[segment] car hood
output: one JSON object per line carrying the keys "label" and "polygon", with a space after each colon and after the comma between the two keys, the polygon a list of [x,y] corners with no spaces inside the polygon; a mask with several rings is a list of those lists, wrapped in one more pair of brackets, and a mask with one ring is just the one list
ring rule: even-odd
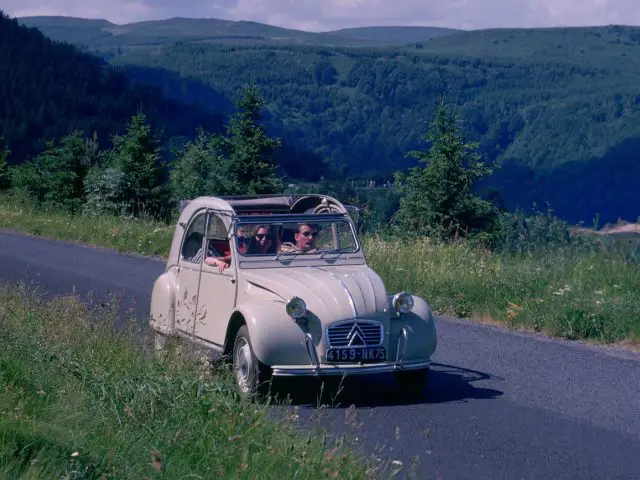
{"label": "car hood", "polygon": [[296,295],[305,301],[308,310],[316,316],[324,323],[345,319],[378,316],[388,311],[388,299],[385,287],[380,277],[371,269],[365,266],[343,267],[309,267],[247,271],[243,272],[243,277],[250,289],[257,287],[268,291],[286,301]]}

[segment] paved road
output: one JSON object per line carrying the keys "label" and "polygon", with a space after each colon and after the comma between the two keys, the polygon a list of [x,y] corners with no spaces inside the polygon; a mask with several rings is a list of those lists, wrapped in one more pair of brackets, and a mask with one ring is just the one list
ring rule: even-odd
{"label": "paved road", "polygon": [[[384,444],[383,457],[402,461],[405,468],[419,460],[419,478],[466,479],[640,479],[640,356],[519,334],[454,319],[440,318],[438,323],[439,343],[431,386],[419,401],[404,403],[390,396],[386,385],[358,380],[349,386],[344,405],[356,404],[357,419],[349,418],[349,409],[342,407],[319,409],[302,405],[298,412],[302,427],[309,426],[312,418],[320,416],[320,424],[337,434],[350,432],[368,452]],[[117,254],[107,250],[83,247],[0,231],[0,283],[23,280],[34,281],[52,294],[73,291],[84,295],[91,290],[96,295],[117,294],[140,315],[147,314],[152,282],[165,266],[161,261]]]}

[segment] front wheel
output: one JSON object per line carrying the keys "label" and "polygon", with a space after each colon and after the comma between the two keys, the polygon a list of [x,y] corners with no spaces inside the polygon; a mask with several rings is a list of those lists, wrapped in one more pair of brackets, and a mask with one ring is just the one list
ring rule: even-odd
{"label": "front wheel", "polygon": [[236,387],[240,395],[244,398],[252,397],[258,394],[262,394],[267,391],[270,378],[268,368],[261,364],[255,355],[252,347],[247,326],[243,325],[239,330],[236,335],[233,348],[233,370]]}

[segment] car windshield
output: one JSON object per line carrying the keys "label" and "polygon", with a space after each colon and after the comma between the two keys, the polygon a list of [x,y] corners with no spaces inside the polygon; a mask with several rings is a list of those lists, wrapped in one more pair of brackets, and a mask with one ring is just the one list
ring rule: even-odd
{"label": "car windshield", "polygon": [[359,246],[350,223],[346,220],[341,219],[321,220],[314,219],[289,222],[254,222],[242,221],[237,224],[235,233],[238,251],[242,256],[306,254],[330,252],[339,253],[353,253],[358,251]]}

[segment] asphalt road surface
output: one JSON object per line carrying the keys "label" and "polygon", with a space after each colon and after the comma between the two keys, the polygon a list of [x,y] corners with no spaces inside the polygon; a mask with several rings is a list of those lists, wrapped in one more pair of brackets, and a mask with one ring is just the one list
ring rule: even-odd
{"label": "asphalt road surface", "polygon": [[[417,479],[640,479],[640,355],[526,335],[455,319],[438,318],[439,341],[431,383],[420,399],[408,402],[393,396],[386,378],[369,381],[359,379],[348,385],[342,405],[319,409],[309,404],[296,407],[301,428],[319,424],[334,434],[347,434],[367,452],[377,452],[383,458],[403,462],[402,477],[413,466]],[[74,292],[84,295],[90,291],[97,297],[114,294],[142,317],[147,314],[153,280],[163,271],[164,263],[158,260],[118,254],[108,250],[80,246],[0,231],[0,283],[22,281],[35,282],[50,294]],[[355,403],[355,413],[347,407]]]}

